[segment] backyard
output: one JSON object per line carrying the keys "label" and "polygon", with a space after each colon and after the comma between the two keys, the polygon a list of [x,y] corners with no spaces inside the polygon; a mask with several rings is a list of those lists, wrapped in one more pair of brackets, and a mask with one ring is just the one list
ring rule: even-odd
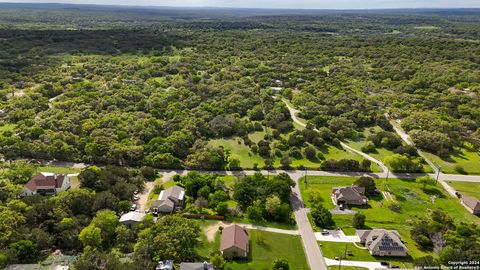
{"label": "backyard", "polygon": [[[281,234],[256,230],[248,230],[250,242],[250,250],[248,258],[244,260],[240,259],[227,263],[225,269],[239,270],[254,269],[269,269],[273,261],[278,258],[283,258],[287,259],[292,269],[308,269],[308,265],[302,247],[300,236]],[[212,252],[218,251],[221,243],[221,237],[218,231],[213,240],[209,241],[205,232],[200,238],[200,245],[197,249],[198,254],[208,258]],[[205,229],[212,226],[216,222],[208,221],[202,221],[201,227]]]}

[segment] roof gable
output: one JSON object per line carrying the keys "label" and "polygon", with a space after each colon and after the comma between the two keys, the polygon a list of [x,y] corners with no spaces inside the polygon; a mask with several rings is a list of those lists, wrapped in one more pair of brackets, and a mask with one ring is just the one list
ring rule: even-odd
{"label": "roof gable", "polygon": [[244,251],[247,251],[248,249],[249,242],[248,235],[245,229],[238,225],[234,224],[234,225],[227,227],[222,230],[221,249],[221,250],[225,250],[232,247],[236,247]]}

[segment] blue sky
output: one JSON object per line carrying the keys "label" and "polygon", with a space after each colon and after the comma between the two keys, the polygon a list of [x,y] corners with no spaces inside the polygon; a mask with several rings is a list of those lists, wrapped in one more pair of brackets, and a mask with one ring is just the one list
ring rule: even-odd
{"label": "blue sky", "polygon": [[0,2],[37,3],[54,3],[95,4],[132,5],[167,6],[216,7],[229,7],[252,8],[298,8],[307,9],[311,8],[322,9],[362,9],[395,8],[474,8],[480,8],[480,0],[46,0],[0,0]]}

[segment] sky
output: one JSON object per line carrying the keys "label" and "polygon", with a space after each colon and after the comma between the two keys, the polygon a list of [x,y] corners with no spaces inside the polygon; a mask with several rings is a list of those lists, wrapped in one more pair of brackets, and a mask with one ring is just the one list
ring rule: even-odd
{"label": "sky", "polygon": [[189,7],[221,7],[244,8],[283,8],[306,9],[371,9],[394,8],[480,8],[480,0],[46,0],[0,0],[0,2],[33,3],[60,3],[83,4],[131,5],[162,6]]}

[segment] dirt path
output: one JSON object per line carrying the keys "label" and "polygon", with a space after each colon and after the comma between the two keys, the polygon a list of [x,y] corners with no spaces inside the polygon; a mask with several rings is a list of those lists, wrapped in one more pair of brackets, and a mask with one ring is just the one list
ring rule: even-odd
{"label": "dirt path", "polygon": [[139,200],[137,201],[138,209],[141,212],[145,212],[148,208],[147,204],[149,195],[150,193],[153,189],[155,185],[155,182],[147,182],[143,191],[139,195]]}

